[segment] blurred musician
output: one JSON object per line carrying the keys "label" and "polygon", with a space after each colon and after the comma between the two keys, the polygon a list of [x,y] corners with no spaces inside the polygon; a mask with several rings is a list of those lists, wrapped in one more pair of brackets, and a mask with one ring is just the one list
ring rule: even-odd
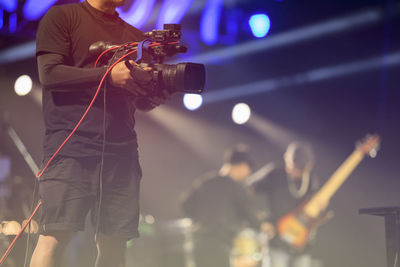
{"label": "blurred musician", "polygon": [[[309,244],[305,249],[297,250],[289,246],[276,232],[276,228],[280,218],[285,215],[296,210],[298,208],[315,193],[318,187],[318,182],[316,178],[312,173],[315,160],[311,147],[305,143],[293,142],[288,147],[284,154],[282,163],[271,163],[268,174],[259,179],[251,181],[251,187],[257,194],[266,196],[270,210],[269,224],[263,224],[270,229],[263,229],[269,231],[272,239],[269,243],[270,249],[270,260],[265,259],[263,263],[264,267],[311,267],[313,261],[309,253]],[[328,203],[321,203],[323,210]]]}
{"label": "blurred musician", "polygon": [[182,205],[185,215],[191,218],[198,227],[194,235],[195,239],[195,252],[194,252],[196,267],[230,267],[229,257],[232,245],[232,241],[235,236],[242,227],[249,225],[255,228],[259,228],[259,223],[253,211],[253,207],[248,189],[245,187],[244,182],[252,170],[247,146],[243,145],[239,145],[226,151],[222,168],[217,172],[208,173],[196,180],[190,192],[187,193]]}

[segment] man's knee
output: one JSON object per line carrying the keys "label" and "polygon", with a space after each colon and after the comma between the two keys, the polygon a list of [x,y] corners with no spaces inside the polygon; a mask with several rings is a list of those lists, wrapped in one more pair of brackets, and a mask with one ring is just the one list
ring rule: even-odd
{"label": "man's knee", "polygon": [[40,234],[37,245],[32,256],[30,266],[33,267],[54,266],[58,266],[60,256],[65,247],[71,238],[73,233],[67,232],[56,232],[52,233]]}
{"label": "man's knee", "polygon": [[41,234],[39,237],[38,244],[43,250],[51,251],[55,252],[56,250],[64,248],[72,238],[72,233],[70,232],[64,232],[59,231],[61,232],[54,232]]}

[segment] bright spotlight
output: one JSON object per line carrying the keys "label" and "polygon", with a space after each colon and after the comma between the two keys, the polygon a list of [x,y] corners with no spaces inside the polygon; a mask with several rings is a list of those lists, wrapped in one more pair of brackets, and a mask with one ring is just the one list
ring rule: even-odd
{"label": "bright spotlight", "polygon": [[155,218],[151,215],[145,215],[144,219],[145,217],[145,222],[149,224],[154,224],[155,222]]}
{"label": "bright spotlight", "polygon": [[183,102],[185,107],[190,110],[195,110],[199,108],[202,104],[203,102],[203,98],[201,95],[197,94],[185,94],[183,98]]}
{"label": "bright spotlight", "polygon": [[253,34],[255,37],[260,38],[265,37],[268,33],[270,29],[270,21],[269,17],[265,14],[254,14],[256,15],[252,15],[249,20],[249,24]]}
{"label": "bright spotlight", "polygon": [[32,89],[32,81],[29,75],[23,75],[19,77],[18,77],[16,81],[15,82],[14,89],[16,94],[20,96],[23,96],[29,94]]}
{"label": "bright spotlight", "polygon": [[251,113],[250,107],[246,104],[244,103],[240,103],[235,105],[232,111],[232,117],[233,121],[237,124],[243,124],[247,122],[249,120]]}

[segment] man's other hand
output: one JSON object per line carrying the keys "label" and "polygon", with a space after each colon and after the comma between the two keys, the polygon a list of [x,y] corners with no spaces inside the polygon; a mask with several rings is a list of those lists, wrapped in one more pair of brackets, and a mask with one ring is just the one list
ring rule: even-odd
{"label": "man's other hand", "polygon": [[165,90],[163,90],[161,95],[149,97],[149,100],[156,106],[163,104],[168,100],[170,99],[171,93],[169,91]]}
{"label": "man's other hand", "polygon": [[[138,64],[132,60],[127,61],[129,62],[122,61],[115,65],[111,71],[110,78],[111,84],[114,86],[122,88],[127,90],[136,96],[145,96],[147,93],[145,89],[141,87],[135,82],[134,77],[132,77],[131,72],[130,66],[137,67],[138,67]],[[151,68],[143,68],[143,70],[147,71],[151,71]]]}

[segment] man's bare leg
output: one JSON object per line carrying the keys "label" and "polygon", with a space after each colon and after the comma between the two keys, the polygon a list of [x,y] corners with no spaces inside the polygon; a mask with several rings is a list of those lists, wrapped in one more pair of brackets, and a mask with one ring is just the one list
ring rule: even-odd
{"label": "man's bare leg", "polygon": [[95,267],[108,267],[112,266],[117,267],[125,267],[126,240],[127,239],[113,236],[109,236],[99,233],[97,237],[97,247],[98,253]]}
{"label": "man's bare leg", "polygon": [[60,266],[60,262],[62,254],[66,246],[71,239],[73,233],[67,232],[55,232],[47,234],[41,234],[39,237],[38,242],[34,251],[32,257],[30,264],[30,267],[53,267]]}

